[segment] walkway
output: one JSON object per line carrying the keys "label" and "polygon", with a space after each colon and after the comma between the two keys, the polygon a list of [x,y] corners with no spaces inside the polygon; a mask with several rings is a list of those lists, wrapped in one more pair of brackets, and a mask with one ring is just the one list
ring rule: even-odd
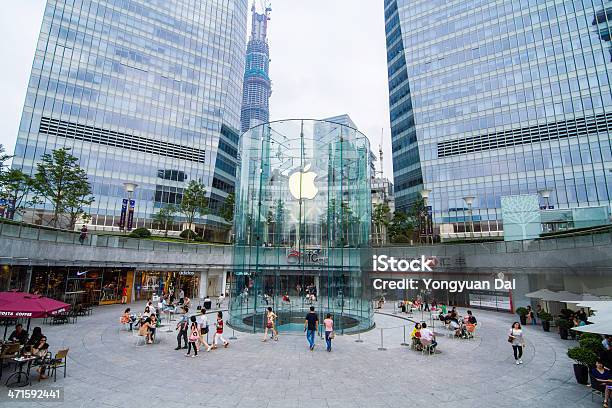
{"label": "walkway", "polygon": [[[228,349],[219,349],[195,358],[184,358],[184,351],[174,351],[176,332],[167,333],[158,328],[161,344],[138,346],[129,332],[119,330],[118,321],[122,306],[99,306],[92,316],[80,318],[77,325],[41,326],[54,352],[62,346],[70,346],[68,377],[34,383],[34,387],[64,386],[65,403],[41,404],[68,407],[175,407],[194,403],[209,407],[393,407],[425,405],[435,407],[599,407],[601,398],[591,402],[589,389],[575,383],[571,362],[566,356],[565,351],[573,342],[560,340],[556,333],[544,333],[540,327],[526,329],[528,344],[524,358],[525,365],[514,365],[511,348],[506,341],[506,334],[514,316],[491,312],[475,311],[481,327],[476,340],[458,340],[439,336],[440,355],[426,356],[400,345],[403,339],[402,323],[411,324],[392,316],[376,315],[377,329],[361,335],[362,343],[355,342],[357,336],[337,336],[332,353],[326,353],[320,338],[315,352],[309,352],[303,335],[281,335],[280,342],[261,343],[261,335],[239,333]],[[379,351],[380,328],[393,328],[384,330],[386,351]],[[0,404],[5,401],[7,388],[2,385]]]}

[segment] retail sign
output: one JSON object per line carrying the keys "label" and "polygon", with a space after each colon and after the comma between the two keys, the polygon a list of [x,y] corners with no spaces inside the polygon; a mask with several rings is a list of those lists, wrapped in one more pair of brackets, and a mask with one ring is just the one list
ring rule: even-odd
{"label": "retail sign", "polygon": [[195,272],[193,271],[179,271],[179,275],[186,276],[194,276],[195,274]]}
{"label": "retail sign", "polygon": [[328,258],[326,252],[321,249],[309,249],[300,251],[293,249],[288,249],[286,254],[287,264],[298,264],[302,262],[305,264],[322,264],[326,262]]}

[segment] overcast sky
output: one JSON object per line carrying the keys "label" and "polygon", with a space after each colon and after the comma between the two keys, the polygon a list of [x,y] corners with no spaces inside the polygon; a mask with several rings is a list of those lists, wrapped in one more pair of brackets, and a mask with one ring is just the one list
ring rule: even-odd
{"label": "overcast sky", "polygon": [[[391,177],[392,171],[388,107],[383,7],[381,1],[369,0],[320,0],[298,1],[280,0],[272,3],[271,20],[269,24],[269,38],[271,53],[271,78],[273,82],[273,93],[271,99],[271,119],[296,118],[321,118],[348,113],[361,131],[370,138],[372,148],[377,154],[383,128],[383,139],[385,176]],[[0,55],[4,56],[0,69],[0,141],[11,154],[14,146],[28,79],[46,0],[3,1],[0,17]]]}

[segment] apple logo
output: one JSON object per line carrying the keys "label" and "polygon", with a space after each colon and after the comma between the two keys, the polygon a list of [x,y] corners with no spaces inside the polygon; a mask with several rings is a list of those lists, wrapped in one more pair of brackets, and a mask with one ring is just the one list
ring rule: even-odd
{"label": "apple logo", "polygon": [[314,183],[315,178],[317,174],[312,171],[307,171],[311,168],[309,163],[302,171],[295,172],[290,176],[288,181],[289,185],[289,191],[294,198],[299,200],[303,198],[306,199],[313,199],[318,192],[318,190]]}

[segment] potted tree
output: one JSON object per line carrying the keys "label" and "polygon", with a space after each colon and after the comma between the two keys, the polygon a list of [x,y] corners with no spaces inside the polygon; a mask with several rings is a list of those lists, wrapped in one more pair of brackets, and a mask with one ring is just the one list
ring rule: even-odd
{"label": "potted tree", "polygon": [[591,350],[587,348],[583,347],[575,347],[569,349],[567,353],[568,357],[575,361],[574,366],[573,364],[575,377],[579,384],[587,385],[589,378],[589,368],[594,366],[597,359],[597,355]]}
{"label": "potted tree", "polygon": [[522,307],[520,307],[516,309],[516,312],[519,316],[521,325],[526,325],[526,317],[528,312],[526,308]]}
{"label": "potted tree", "polygon": [[561,318],[557,320],[557,326],[559,330],[559,334],[561,339],[566,340],[568,339],[569,329],[571,325],[568,319]]}
{"label": "potted tree", "polygon": [[542,322],[542,327],[545,332],[549,332],[550,330],[550,323],[553,319],[552,315],[548,312],[542,311],[539,315],[539,317]]}

